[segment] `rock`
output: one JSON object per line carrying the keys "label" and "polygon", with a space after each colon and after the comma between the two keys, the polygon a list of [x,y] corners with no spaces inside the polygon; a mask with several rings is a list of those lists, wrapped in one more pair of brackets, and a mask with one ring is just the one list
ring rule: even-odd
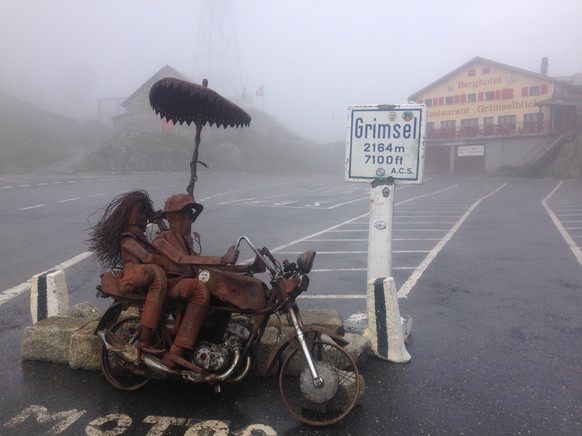
{"label": "rock", "polygon": [[365,355],[370,350],[372,346],[370,338],[358,334],[350,333],[345,333],[344,338],[350,342],[345,348],[346,351],[357,363],[360,356]]}
{"label": "rock", "polygon": [[97,320],[101,318],[102,312],[92,304],[88,302],[82,302],[72,307],[69,312],[69,316],[73,318],[81,318],[89,320]]}
{"label": "rock", "polygon": [[326,309],[322,309],[318,310],[301,310],[300,313],[304,325],[318,325],[327,328],[333,332],[340,334],[343,334],[343,323],[337,311]]}
{"label": "rock", "polygon": [[73,334],[70,340],[69,365],[72,369],[101,370],[101,356],[102,344],[98,337],[94,335],[94,331],[99,321],[97,320],[91,322]]}
{"label": "rock", "polygon": [[[278,342],[279,338],[279,331],[277,328],[268,326],[265,330],[263,337],[259,345],[257,354],[255,360],[255,369],[260,375],[266,368],[267,361],[274,347]],[[277,365],[274,366],[276,367],[269,372],[268,376],[272,376],[276,375]]]}
{"label": "rock", "polygon": [[368,317],[366,313],[357,313],[353,314],[345,320],[343,322],[344,327],[346,332],[353,333],[357,333],[362,334],[364,330],[368,327]]}
{"label": "rock", "polygon": [[70,343],[72,335],[85,326],[88,322],[86,319],[66,317],[49,317],[34,324],[26,328],[23,334],[21,346],[21,355],[23,360],[39,360],[60,363],[68,363],[70,356]]}

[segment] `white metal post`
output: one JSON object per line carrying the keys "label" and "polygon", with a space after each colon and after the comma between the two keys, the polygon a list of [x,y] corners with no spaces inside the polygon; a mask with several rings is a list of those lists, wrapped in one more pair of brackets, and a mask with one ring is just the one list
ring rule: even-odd
{"label": "white metal post", "polygon": [[383,277],[383,278],[392,276],[392,227],[394,200],[394,181],[390,179],[386,181],[375,180],[371,183],[370,200],[370,210],[368,242],[368,279]]}
{"label": "white metal post", "polygon": [[368,279],[367,294],[368,330],[372,344],[372,350],[379,357],[397,363],[404,363],[410,361],[411,357],[404,344],[405,336],[400,314],[395,284],[392,274],[392,240],[394,193],[394,183],[392,179],[386,180],[376,180],[371,184],[368,259]]}

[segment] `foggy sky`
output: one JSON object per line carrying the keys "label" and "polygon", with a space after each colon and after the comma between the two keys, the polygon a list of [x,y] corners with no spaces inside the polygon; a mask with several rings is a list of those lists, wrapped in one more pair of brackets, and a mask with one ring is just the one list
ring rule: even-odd
{"label": "foggy sky", "polygon": [[[582,72],[582,25],[582,1],[576,0],[422,0],[418,1],[358,0],[233,0],[231,6],[237,36],[229,29],[222,43],[234,41],[238,50],[238,63],[229,69],[239,73],[230,81],[254,96],[252,105],[273,115],[296,133],[317,141],[344,140],[346,133],[347,107],[352,104],[407,103],[407,97],[477,56],[536,72],[540,71],[541,57],[549,57],[549,76],[567,76]],[[230,91],[213,86],[213,77],[208,77],[205,59],[207,51],[201,45],[208,13],[201,0],[0,0],[0,92],[20,98],[41,108],[73,117],[97,118],[97,99],[127,97],[163,66],[170,65],[198,83],[207,76],[214,90],[231,99]],[[262,86],[264,98],[253,95]]]}

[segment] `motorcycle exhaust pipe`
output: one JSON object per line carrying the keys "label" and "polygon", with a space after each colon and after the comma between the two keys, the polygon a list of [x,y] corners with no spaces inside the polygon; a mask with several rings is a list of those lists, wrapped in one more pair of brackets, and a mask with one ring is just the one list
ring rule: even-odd
{"label": "motorcycle exhaust pipe", "polygon": [[125,361],[132,364],[137,365],[139,364],[139,359],[138,352],[137,348],[130,344],[124,343],[115,344],[113,343],[115,339],[112,337],[112,333],[106,330],[102,330],[97,333],[98,337],[101,341],[108,352],[112,352],[119,356]]}
{"label": "motorcycle exhaust pipe", "polygon": [[234,355],[233,362],[229,369],[222,374],[216,377],[217,382],[218,381],[223,381],[227,379],[233,372],[236,367],[237,366],[240,359],[241,352],[238,349],[234,351]]}

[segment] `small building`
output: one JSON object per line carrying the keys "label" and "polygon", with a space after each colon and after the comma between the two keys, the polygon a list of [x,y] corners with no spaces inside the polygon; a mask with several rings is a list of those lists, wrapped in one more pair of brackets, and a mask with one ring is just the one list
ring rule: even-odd
{"label": "small building", "polygon": [[170,66],[166,65],[153,75],[119,105],[125,109],[124,113],[113,118],[113,128],[116,133],[129,132],[135,132],[146,133],[159,131],[172,132],[176,129],[183,131],[177,133],[187,136],[193,136],[192,130],[185,124],[176,126],[172,123],[160,118],[151,107],[149,100],[149,93],[153,84],[162,78],[171,77],[183,80],[191,80]]}
{"label": "small building", "polygon": [[493,61],[477,57],[410,96],[409,100],[418,103],[424,103],[428,110],[425,167],[428,172],[443,172],[467,174],[475,174],[495,171],[506,166],[519,166],[532,163],[549,148],[556,145],[560,135],[576,130],[582,123],[581,118],[582,102],[582,75],[578,74],[571,77],[552,78],[547,75],[548,65],[547,58],[543,58],[540,73],[531,72]]}

